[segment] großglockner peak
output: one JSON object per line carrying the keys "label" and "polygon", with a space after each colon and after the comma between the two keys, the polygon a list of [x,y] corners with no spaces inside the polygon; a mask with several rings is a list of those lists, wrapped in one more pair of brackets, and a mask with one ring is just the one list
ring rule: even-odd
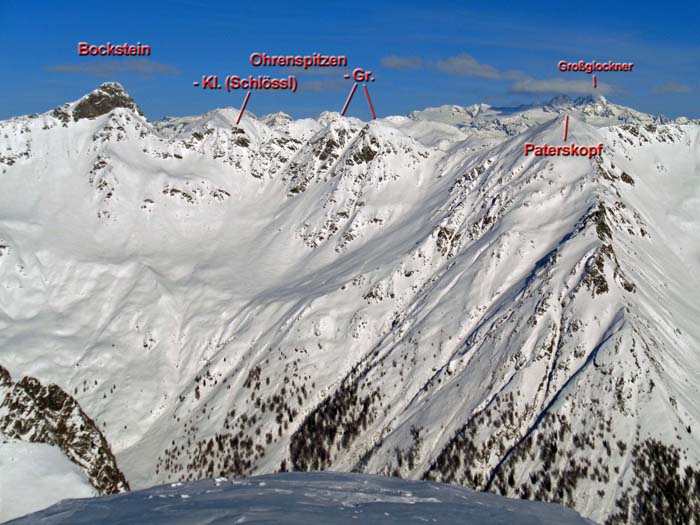
{"label": "gro\u00dfglockner peak", "polygon": [[[63,390],[100,431],[131,489],[179,480],[323,469],[446,481],[509,495],[562,503],[601,523],[632,523],[670,483],[680,488],[661,515],[680,520],[697,509],[700,329],[698,178],[700,125],[686,120],[663,123],[647,115],[600,100],[571,105],[569,142],[603,145],[602,155],[591,158],[523,156],[525,143],[562,145],[563,115],[541,106],[507,112],[484,106],[463,112],[438,108],[367,122],[330,113],[318,119],[256,118],[248,113],[234,126],[235,109],[225,108],[200,116],[150,122],[119,92],[114,108],[75,120],[73,102],[65,110],[0,122],[0,348],[0,364],[17,380],[28,377]],[[12,425],[22,425],[24,410],[12,410]]]}

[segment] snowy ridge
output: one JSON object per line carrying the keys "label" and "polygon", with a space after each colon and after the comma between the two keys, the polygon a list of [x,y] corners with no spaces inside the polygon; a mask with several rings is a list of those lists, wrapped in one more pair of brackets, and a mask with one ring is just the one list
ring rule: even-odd
{"label": "snowy ridge", "polygon": [[[563,503],[600,522],[636,523],[643,498],[672,479],[689,485],[663,514],[694,510],[700,501],[698,427],[700,255],[699,125],[685,121],[669,123],[601,99],[566,101],[504,113],[485,106],[440,108],[366,123],[331,113],[297,122],[279,114],[258,119],[248,114],[234,127],[232,109],[150,123],[133,108],[130,97],[110,84],[115,95],[104,114],[74,119],[74,103],[57,112],[0,122],[0,255],[1,363],[16,376],[30,375],[70,391],[107,438],[131,487],[139,488],[169,481],[323,468],[447,481],[510,495]],[[605,144],[602,159],[522,157],[524,142],[561,144],[562,114],[571,112],[570,140],[580,144]]]}

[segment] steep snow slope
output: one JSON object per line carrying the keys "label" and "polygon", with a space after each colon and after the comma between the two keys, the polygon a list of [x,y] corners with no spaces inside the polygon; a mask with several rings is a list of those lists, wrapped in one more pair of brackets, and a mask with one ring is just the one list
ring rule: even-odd
{"label": "steep snow slope", "polygon": [[591,523],[570,510],[553,504],[519,501],[442,484],[401,480],[354,474],[322,473],[288,473],[233,480],[223,478],[162,486],[115,497],[65,501],[42,512],[16,520],[11,524],[73,525],[98,523],[112,525],[141,522],[144,515],[148,515],[148,523],[174,525],[198,525],[219,523],[296,524],[315,524],[332,525],[366,523],[379,525],[414,522],[475,524],[482,525],[547,525],[583,525]]}
{"label": "steep snow slope", "polygon": [[45,508],[64,499],[75,498],[84,498],[96,495],[95,490],[78,467],[66,459],[59,449],[50,445],[10,440],[0,434],[0,523]]}
{"label": "steep snow slope", "polygon": [[120,87],[112,84],[54,112],[0,122],[0,275],[0,362],[15,376],[31,375],[69,391],[106,436],[129,483],[136,488],[170,480],[326,468],[444,480],[512,495],[563,502],[600,521],[634,522],[639,503],[672,480],[688,486],[663,516],[698,505],[700,446],[698,431],[700,247],[698,125],[668,123],[616,106],[610,111],[635,116],[629,124],[605,127],[584,110],[571,114],[570,141],[605,146],[602,160],[522,157],[524,142],[561,144],[561,111],[542,108],[519,114],[508,130],[492,119],[457,128],[414,115],[367,123],[326,112],[317,120],[294,121],[280,114],[260,119],[245,115],[239,128],[231,125],[235,109],[150,124]]}

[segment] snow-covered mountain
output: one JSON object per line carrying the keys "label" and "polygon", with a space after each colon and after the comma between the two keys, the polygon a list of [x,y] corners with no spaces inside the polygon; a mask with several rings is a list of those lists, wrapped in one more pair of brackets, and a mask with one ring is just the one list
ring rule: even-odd
{"label": "snow-covered mountain", "polygon": [[[697,514],[700,497],[700,325],[700,125],[686,120],[667,122],[602,100],[554,101],[543,107],[506,112],[482,106],[450,109],[457,117],[449,120],[444,107],[368,123],[326,112],[317,119],[294,120],[280,113],[258,119],[247,113],[236,127],[234,108],[150,123],[118,84],[107,84],[80,100],[44,114],[0,122],[0,363],[16,378],[27,376],[67,391],[106,439],[131,488],[215,476],[244,476],[287,470],[329,469],[445,481],[513,496],[565,503],[598,522],[635,523],[654,506],[669,520]],[[525,142],[561,145],[563,114],[570,114],[569,140],[578,144],[605,144],[601,159],[522,156]]]}
{"label": "snow-covered mountain", "polygon": [[600,95],[571,98],[565,95],[559,95],[543,105],[527,105],[515,107],[496,107],[485,104],[477,104],[465,107],[453,105],[446,105],[413,112],[408,116],[413,120],[445,123],[456,127],[471,135],[477,135],[501,138],[516,135],[531,127],[545,123],[558,116],[568,114],[597,127],[629,124],[638,125],[674,123],[678,124],[699,123],[683,117],[671,121],[663,116],[653,116],[622,106],[610,102]]}

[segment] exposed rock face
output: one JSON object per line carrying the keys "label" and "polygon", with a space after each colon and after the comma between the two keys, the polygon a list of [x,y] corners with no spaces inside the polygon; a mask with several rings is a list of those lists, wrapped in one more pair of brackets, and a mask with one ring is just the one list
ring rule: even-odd
{"label": "exposed rock face", "polygon": [[97,89],[84,97],[75,105],[73,112],[73,118],[76,121],[86,118],[94,118],[108,113],[114,109],[119,108],[124,108],[136,111],[140,114],[143,114],[134,101],[127,93],[121,85],[117,83],[104,83]]}
{"label": "exposed rock face", "polygon": [[11,377],[9,373],[5,368],[0,365],[0,387],[10,386],[12,382]]}
{"label": "exposed rock face", "polygon": [[129,486],[124,476],[117,466],[116,461],[108,443],[91,418],[84,412],[73,398],[56,385],[44,386],[34,377],[25,377],[13,385],[6,369],[0,367],[0,385],[11,387],[0,405],[0,429],[7,437],[58,446],[70,460],[82,468],[95,488],[103,495],[129,491]]}

